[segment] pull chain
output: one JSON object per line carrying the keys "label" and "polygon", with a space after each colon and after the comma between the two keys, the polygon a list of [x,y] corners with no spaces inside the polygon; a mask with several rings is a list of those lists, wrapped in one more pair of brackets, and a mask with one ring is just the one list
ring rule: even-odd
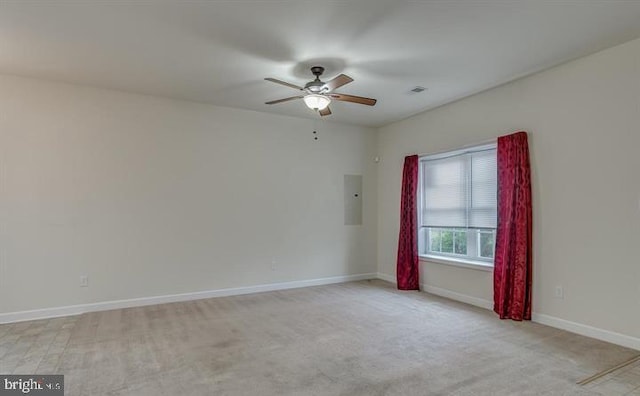
{"label": "pull chain", "polygon": [[318,119],[314,119],[313,122],[313,132],[314,140],[317,141],[318,139]]}

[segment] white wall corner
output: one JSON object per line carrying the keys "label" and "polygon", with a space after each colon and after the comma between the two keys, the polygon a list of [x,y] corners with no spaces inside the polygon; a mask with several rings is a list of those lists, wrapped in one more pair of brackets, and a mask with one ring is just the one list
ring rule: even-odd
{"label": "white wall corner", "polygon": [[234,288],[230,288],[179,294],[167,295],[120,300],[49,308],[34,310],[4,313],[0,314],[0,324],[76,315],[84,313],[161,304],[230,296],[306,287],[373,279],[377,278],[376,272],[323,278],[277,283]]}
{"label": "white wall corner", "polygon": [[378,272],[376,277],[379,279],[395,284],[397,284],[397,280],[395,276]]}

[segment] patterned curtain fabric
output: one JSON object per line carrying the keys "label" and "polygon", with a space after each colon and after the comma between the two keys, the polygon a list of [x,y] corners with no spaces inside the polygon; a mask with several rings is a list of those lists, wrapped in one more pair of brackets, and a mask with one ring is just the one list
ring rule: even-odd
{"label": "patterned curtain fabric", "polygon": [[398,289],[405,290],[419,290],[419,265],[417,231],[417,199],[418,177],[418,169],[419,159],[417,155],[414,155],[405,157],[401,196],[401,207],[400,226],[397,259],[397,283]]}
{"label": "patterned curtain fabric", "polygon": [[498,219],[496,239],[494,278],[494,310],[502,319],[531,320],[532,257],[532,220],[531,175],[527,137],[526,132],[519,132],[507,136],[499,137],[497,145],[498,183]]}

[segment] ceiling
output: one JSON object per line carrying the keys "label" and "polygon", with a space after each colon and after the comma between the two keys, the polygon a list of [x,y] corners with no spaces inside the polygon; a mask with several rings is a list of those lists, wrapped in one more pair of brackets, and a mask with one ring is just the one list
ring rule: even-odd
{"label": "ceiling", "polygon": [[[331,121],[373,126],[383,125],[523,76],[640,36],[640,0],[542,0],[326,1],[154,1],[150,0],[126,1],[24,1],[0,0],[0,73],[34,77],[210,103],[218,105],[310,118],[318,117],[300,101],[268,106],[263,102],[297,94],[295,90],[262,80],[271,77],[302,85],[313,78],[308,67],[318,64],[326,67],[325,80],[342,72],[354,78],[354,82],[341,88],[340,92],[379,99],[375,107],[333,102]],[[409,93],[416,85],[429,88],[420,94]]]}

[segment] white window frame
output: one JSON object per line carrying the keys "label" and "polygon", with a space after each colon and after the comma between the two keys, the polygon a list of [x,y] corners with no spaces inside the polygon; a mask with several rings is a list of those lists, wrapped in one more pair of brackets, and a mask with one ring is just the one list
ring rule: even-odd
{"label": "white window frame", "polygon": [[[423,195],[423,188],[422,161],[437,159],[460,155],[487,150],[496,149],[496,144],[492,143],[429,155],[424,155],[420,157],[419,173],[419,184],[418,193],[419,207],[418,211],[419,219],[419,230],[418,234],[419,248],[419,256],[422,261],[426,261],[483,270],[492,271],[494,266],[496,229],[460,228],[455,227],[447,228],[440,228],[441,230],[456,231],[465,231],[467,234],[467,254],[463,255],[454,253],[433,251],[429,246],[431,242],[430,231],[439,228],[433,227],[423,227],[422,215]],[[492,258],[481,256],[481,234],[488,232],[493,233],[494,239],[494,253]],[[455,252],[455,244],[453,249]]]}

